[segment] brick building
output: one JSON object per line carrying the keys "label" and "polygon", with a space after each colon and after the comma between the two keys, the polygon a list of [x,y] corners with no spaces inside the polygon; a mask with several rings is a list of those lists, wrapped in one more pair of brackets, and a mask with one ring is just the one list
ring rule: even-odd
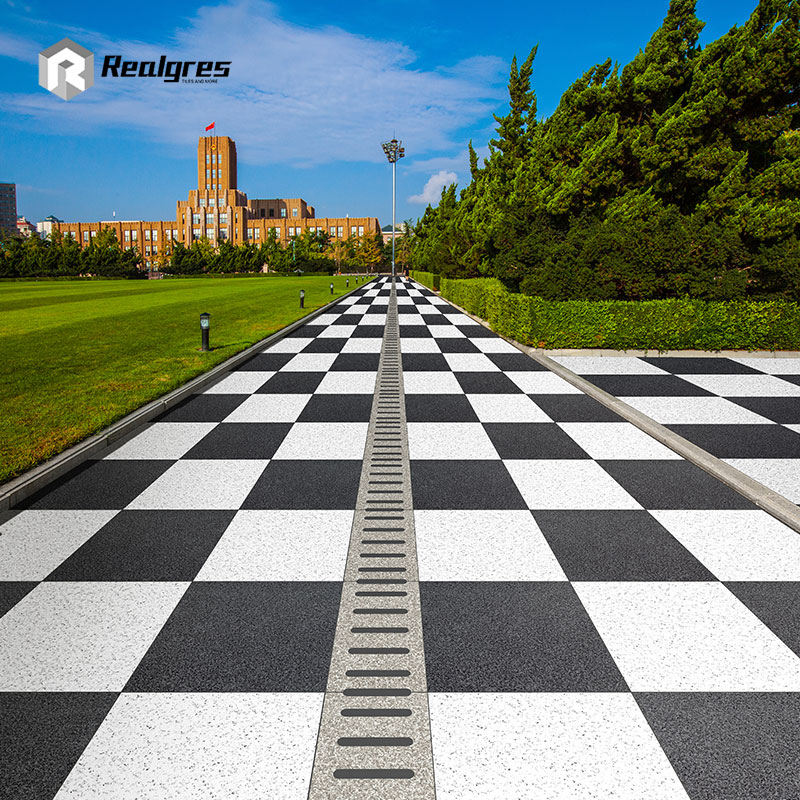
{"label": "brick building", "polygon": [[260,243],[274,230],[279,241],[286,243],[306,230],[327,232],[333,240],[380,233],[378,218],[360,217],[317,218],[313,207],[300,198],[286,199],[251,199],[238,188],[236,143],[227,136],[205,136],[199,138],[197,156],[197,188],[189,191],[187,200],[177,200],[175,221],[105,221],[85,223],[62,223],[58,226],[62,232],[75,238],[84,247],[105,227],[114,228],[122,247],[137,247],[148,265],[176,240],[188,246],[194,241],[206,236],[214,245],[225,239],[236,245],[246,242]]}
{"label": "brick building", "polygon": [[0,235],[15,235],[17,231],[16,185],[13,183],[0,183]]}

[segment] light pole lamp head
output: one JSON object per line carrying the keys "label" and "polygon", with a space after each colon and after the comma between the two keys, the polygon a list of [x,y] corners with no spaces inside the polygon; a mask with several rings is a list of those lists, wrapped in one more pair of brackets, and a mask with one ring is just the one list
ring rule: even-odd
{"label": "light pole lamp head", "polygon": [[200,316],[200,323],[201,329],[210,329],[210,314],[206,312],[202,312]]}
{"label": "light pole lamp head", "polygon": [[400,158],[404,157],[405,152],[401,142],[396,139],[392,139],[391,141],[382,143],[382,148],[387,157],[388,161],[391,163],[395,163]]}

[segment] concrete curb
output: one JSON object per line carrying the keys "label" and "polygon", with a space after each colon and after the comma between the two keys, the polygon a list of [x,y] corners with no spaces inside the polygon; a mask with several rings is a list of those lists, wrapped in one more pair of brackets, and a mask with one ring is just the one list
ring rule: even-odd
{"label": "concrete curb", "polygon": [[[611,395],[547,356],[543,350],[526,346],[512,339],[498,334],[506,341],[542,365],[672,450],[739,493],[765,511],[796,531],[800,532],[800,508],[783,496],[668,429],[626,403]],[[448,300],[451,305],[491,331],[489,323]],[[585,351],[572,351],[572,354],[589,354]],[[697,354],[707,355],[713,354],[692,351]],[[772,357],[778,353],[763,353]]]}
{"label": "concrete curb", "polygon": [[82,463],[92,458],[124,437],[131,435],[144,424],[184,400],[190,395],[221,379],[226,373],[258,354],[266,347],[278,341],[327,311],[347,297],[375,280],[376,276],[357,287],[226,360],[180,387],[130,413],[115,423],[12,480],[0,487],[0,512],[3,512],[39,491]]}

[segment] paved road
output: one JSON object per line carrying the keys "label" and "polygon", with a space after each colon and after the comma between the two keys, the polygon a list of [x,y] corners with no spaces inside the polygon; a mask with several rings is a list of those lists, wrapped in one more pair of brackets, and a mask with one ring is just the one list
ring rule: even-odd
{"label": "paved road", "polygon": [[[795,533],[421,287],[405,282],[396,290],[436,797],[457,800],[493,798],[772,800],[800,797],[800,537]],[[5,798],[248,798],[305,798],[309,791],[390,292],[386,281],[361,290],[116,448],[30,501],[0,528],[0,781]],[[343,780],[340,797],[358,797],[360,782]]]}

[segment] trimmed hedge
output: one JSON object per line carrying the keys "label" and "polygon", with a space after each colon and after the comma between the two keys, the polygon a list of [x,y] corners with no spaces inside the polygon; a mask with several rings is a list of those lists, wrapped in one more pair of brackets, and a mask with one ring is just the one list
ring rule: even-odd
{"label": "trimmed hedge", "polygon": [[[800,350],[800,304],[782,300],[705,301],[694,299],[677,299],[638,301],[585,301],[581,300],[553,301],[509,292],[494,278],[454,279],[442,278],[438,281],[442,296],[487,321],[496,332],[527,345],[546,348],[587,348],[677,350],[683,349],[714,350],[732,349],[751,350]],[[412,271],[411,277],[432,289],[440,276]]]}

